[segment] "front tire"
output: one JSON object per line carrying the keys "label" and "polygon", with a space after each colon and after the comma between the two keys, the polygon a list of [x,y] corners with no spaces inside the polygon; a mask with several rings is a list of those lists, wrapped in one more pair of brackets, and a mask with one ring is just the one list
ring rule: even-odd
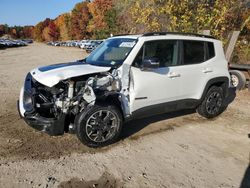
{"label": "front tire", "polygon": [[199,114],[204,117],[209,119],[217,116],[223,112],[227,107],[227,106],[225,103],[225,98],[223,90],[221,87],[213,86],[208,90],[208,91],[204,99],[197,109],[198,114]]}
{"label": "front tire", "polygon": [[111,144],[115,142],[119,136],[122,128],[122,118],[120,110],[115,106],[106,104],[101,104],[103,105],[95,105],[85,110],[79,114],[76,120],[76,132],[77,136],[82,143],[90,147],[102,147]]}

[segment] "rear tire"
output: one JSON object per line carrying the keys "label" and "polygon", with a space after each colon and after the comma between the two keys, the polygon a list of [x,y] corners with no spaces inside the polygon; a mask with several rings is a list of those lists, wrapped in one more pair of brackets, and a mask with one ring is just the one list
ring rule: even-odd
{"label": "rear tire", "polygon": [[222,87],[212,86],[208,91],[204,99],[197,109],[198,114],[199,114],[204,117],[209,119],[217,116],[223,112],[227,107],[227,106],[225,103],[225,98]]}
{"label": "rear tire", "polygon": [[236,87],[237,90],[240,90],[245,88],[246,82],[246,78],[244,74],[240,71],[236,70],[231,70],[229,71],[230,73],[232,84],[235,88]]}
{"label": "rear tire", "polygon": [[76,133],[79,140],[84,144],[90,147],[102,147],[111,144],[115,142],[119,136],[122,128],[122,116],[120,110],[116,107],[111,105],[105,104],[101,104],[103,105],[95,105],[81,112],[76,118]]}

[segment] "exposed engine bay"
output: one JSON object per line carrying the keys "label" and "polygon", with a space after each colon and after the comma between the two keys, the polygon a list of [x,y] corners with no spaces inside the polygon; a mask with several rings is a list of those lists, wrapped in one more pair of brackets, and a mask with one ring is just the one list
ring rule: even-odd
{"label": "exposed engine bay", "polygon": [[[118,77],[117,70],[113,70],[112,73],[108,72],[101,73],[92,75],[87,75],[68,79],[60,82],[52,87],[48,87],[43,85],[37,81],[33,77],[32,82],[32,87],[33,105],[39,115],[45,118],[58,118],[62,113],[67,115],[71,121],[73,121],[75,117],[78,113],[82,111],[89,106],[94,105],[97,100],[99,101],[103,100],[112,93],[115,94],[121,90],[121,82]],[[68,123],[74,123],[70,122]]]}
{"label": "exposed engine bay", "polygon": [[128,55],[136,43],[137,39],[133,37],[131,38],[112,38],[107,40],[97,49],[86,58],[84,59],[66,63],[54,64],[47,66],[35,68],[28,73],[25,79],[24,85],[21,90],[18,102],[18,110],[21,116],[28,125],[40,131],[47,133],[52,136],[62,135],[66,132],[75,133],[81,142],[93,147],[107,144],[116,139],[121,131],[122,123],[131,116],[131,111],[129,87],[129,68],[126,66],[121,66]]}

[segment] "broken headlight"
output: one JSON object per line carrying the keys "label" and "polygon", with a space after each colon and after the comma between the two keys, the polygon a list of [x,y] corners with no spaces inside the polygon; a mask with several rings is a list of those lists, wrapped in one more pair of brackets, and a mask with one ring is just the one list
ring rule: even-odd
{"label": "broken headlight", "polygon": [[32,111],[33,109],[33,104],[32,95],[26,91],[24,91],[23,98],[23,105],[25,110],[28,111]]}

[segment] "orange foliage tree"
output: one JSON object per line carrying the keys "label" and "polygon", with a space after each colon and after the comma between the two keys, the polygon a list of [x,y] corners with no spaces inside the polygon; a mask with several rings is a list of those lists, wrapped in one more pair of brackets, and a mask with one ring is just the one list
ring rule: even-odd
{"label": "orange foliage tree", "polygon": [[110,35],[111,34],[117,33],[117,26],[116,11],[114,8],[113,0],[95,0],[88,4],[89,10],[92,16],[92,18],[89,23],[88,27],[88,31],[94,35],[94,38],[104,38]]}
{"label": "orange foliage tree", "polygon": [[[75,5],[71,13],[67,13],[59,16],[53,21],[58,29],[59,37],[53,37],[53,41],[57,38],[60,40],[80,39],[93,38],[98,39],[107,37],[111,34],[124,33],[139,33],[155,31],[170,31],[193,32],[198,32],[204,29],[210,29],[212,34],[213,35],[221,39],[225,39],[229,31],[236,29],[240,29],[244,35],[249,33],[250,29],[250,10],[245,8],[244,1],[238,0],[227,0],[205,1],[200,0],[196,1],[182,0],[183,1],[167,0],[122,0],[91,0],[93,1],[86,0]],[[37,24],[33,30],[34,38],[39,41],[51,39],[48,35],[49,31],[48,24],[51,20],[46,19],[46,20]],[[18,34],[19,32],[18,28],[15,28]]]}
{"label": "orange foliage tree", "polygon": [[71,29],[70,24],[70,14],[68,13],[64,13],[66,14],[63,14],[57,17],[54,22],[57,27],[59,31],[59,39],[64,41],[67,40],[71,39],[70,30],[71,32],[70,27]]}
{"label": "orange foliage tree", "polygon": [[71,29],[71,35],[73,39],[81,39],[88,38],[90,34],[87,30],[87,26],[89,21],[91,17],[88,6],[89,2],[85,1],[75,5],[75,6],[71,13],[71,25],[70,23]]}
{"label": "orange foliage tree", "polygon": [[43,39],[46,41],[54,41],[58,40],[59,36],[59,32],[57,27],[53,21],[51,21],[48,25],[48,26],[43,29]]}
{"label": "orange foliage tree", "polygon": [[48,26],[51,21],[52,20],[48,18],[47,17],[44,21],[40,22],[34,27],[33,34],[33,38],[38,41],[40,42],[44,41],[43,32],[44,29]]}

